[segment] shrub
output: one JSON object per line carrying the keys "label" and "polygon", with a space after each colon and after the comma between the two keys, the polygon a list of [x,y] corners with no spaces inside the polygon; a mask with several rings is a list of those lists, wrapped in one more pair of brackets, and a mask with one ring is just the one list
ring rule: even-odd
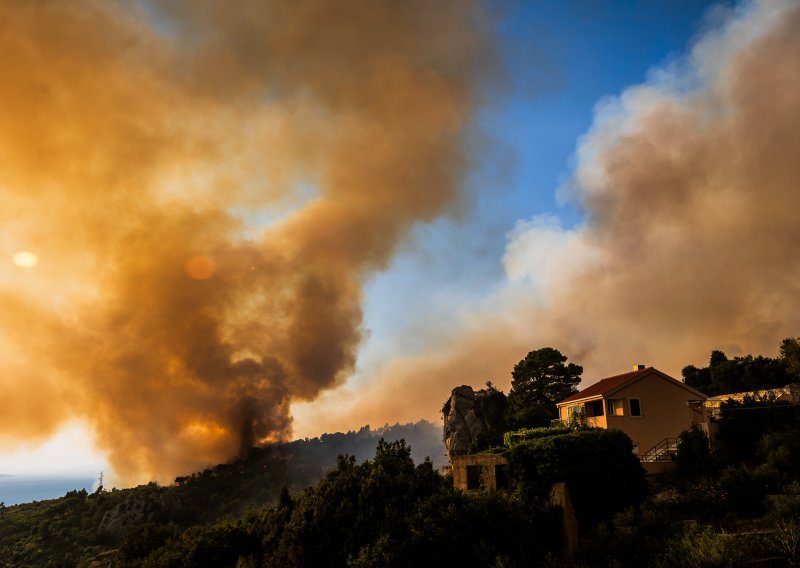
{"label": "shrub", "polygon": [[647,493],[644,470],[633,452],[633,445],[629,437],[619,430],[590,429],[521,442],[507,450],[506,455],[509,460],[510,478],[517,492],[526,500],[530,501],[547,497],[554,483],[560,481],[566,481],[579,520],[588,526],[609,518],[614,513],[640,503]]}
{"label": "shrub", "polygon": [[712,470],[712,462],[708,436],[699,426],[693,426],[692,428],[681,433],[678,438],[678,448],[676,458],[677,472],[679,476],[685,479],[693,479],[710,474]]}
{"label": "shrub", "polygon": [[510,447],[522,442],[542,438],[550,437],[569,433],[569,430],[562,426],[550,427],[529,428],[506,432],[503,437],[504,446]]}
{"label": "shrub", "polygon": [[745,516],[754,516],[763,512],[763,502],[767,492],[765,485],[762,479],[753,472],[746,464],[728,466],[722,471],[719,478],[719,488],[725,495],[727,507],[730,511]]}
{"label": "shrub", "polygon": [[775,495],[770,498],[770,510],[768,516],[773,533],[772,537],[773,543],[777,550],[786,556],[789,565],[793,567],[800,566],[800,488],[799,484],[794,484],[789,488],[790,494],[784,495]]}
{"label": "shrub", "polygon": [[737,544],[735,537],[724,532],[718,533],[708,526],[701,526],[695,523],[691,523],[686,526],[682,535],[669,548],[667,565],[671,566],[691,568],[715,568],[730,567],[739,565],[743,559],[743,552]]}
{"label": "shrub", "polygon": [[672,524],[670,516],[665,510],[650,506],[638,511],[628,509],[615,515],[612,520],[600,524],[583,536],[577,558],[579,566],[594,566],[626,568],[635,568],[658,565],[665,555],[665,543],[672,535]]}
{"label": "shrub", "polygon": [[162,525],[157,523],[149,522],[141,525],[135,525],[130,529],[126,533],[120,544],[120,549],[127,559],[131,559],[144,558],[152,552],[162,546],[170,538],[175,538],[178,534],[178,527],[172,524],[166,525]]}

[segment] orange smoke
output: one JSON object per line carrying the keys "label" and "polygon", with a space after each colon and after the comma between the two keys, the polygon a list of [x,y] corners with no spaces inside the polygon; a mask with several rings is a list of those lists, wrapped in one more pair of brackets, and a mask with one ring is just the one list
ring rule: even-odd
{"label": "orange smoke", "polygon": [[0,265],[0,352],[4,365],[0,393],[14,408],[0,414],[0,443],[46,437],[71,417],[89,420],[121,481],[162,480],[226,459],[259,441],[289,435],[291,401],[309,399],[337,384],[352,370],[361,336],[362,280],[387,264],[399,242],[415,223],[436,218],[457,202],[467,162],[466,141],[491,54],[478,3],[275,1],[149,3],[147,13],[120,4],[89,0],[64,3],[40,1],[0,5],[0,108],[0,187],[3,254],[8,258],[24,249],[40,260],[35,271]]}
{"label": "orange smoke", "polygon": [[215,271],[215,266],[212,260],[204,256],[194,256],[186,261],[184,267],[186,274],[193,279],[201,280],[205,280],[212,277]]}
{"label": "orange smoke", "polygon": [[336,429],[350,423],[408,421],[423,415],[434,419],[452,387],[463,383],[481,386],[488,379],[508,390],[511,369],[530,349],[553,345],[585,368],[585,385],[643,362],[679,377],[684,364],[706,364],[711,349],[723,349],[730,355],[749,353],[776,354],[781,339],[800,334],[800,221],[800,22],[800,4],[762,1],[738,6],[725,23],[707,30],[686,60],[654,72],[651,82],[633,87],[598,107],[593,127],[579,143],[575,177],[564,190],[584,205],[588,220],[584,226],[565,230],[552,215],[520,222],[510,233],[504,260],[508,282],[479,308],[465,307],[461,319],[419,356],[393,360],[375,373],[376,379],[354,399],[346,390],[326,393],[317,411],[328,417],[321,428]]}

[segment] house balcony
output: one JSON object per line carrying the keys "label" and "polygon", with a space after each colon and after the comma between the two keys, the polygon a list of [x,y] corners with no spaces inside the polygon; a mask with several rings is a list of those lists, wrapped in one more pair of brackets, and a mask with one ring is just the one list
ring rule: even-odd
{"label": "house balcony", "polygon": [[589,427],[606,429],[607,425],[606,416],[584,416],[585,425]]}

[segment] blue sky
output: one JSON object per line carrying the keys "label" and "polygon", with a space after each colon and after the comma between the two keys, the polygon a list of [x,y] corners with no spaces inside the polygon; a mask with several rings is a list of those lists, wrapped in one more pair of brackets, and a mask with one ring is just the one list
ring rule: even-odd
{"label": "blue sky", "polygon": [[639,1],[586,0],[578,2],[518,2],[498,27],[504,57],[512,85],[509,93],[493,102],[484,114],[483,125],[508,147],[514,158],[508,193],[495,203],[498,215],[510,225],[517,219],[541,212],[557,210],[567,225],[580,221],[580,212],[573,208],[560,208],[555,191],[561,179],[570,173],[570,161],[578,139],[591,125],[594,105],[604,97],[620,93],[625,87],[644,81],[649,69],[681,54],[701,28],[704,16],[712,3],[697,0]]}
{"label": "blue sky", "polygon": [[372,333],[360,352],[358,372],[340,389],[323,393],[315,403],[295,406],[295,432],[312,434],[315,428],[347,428],[369,421],[437,419],[437,409],[454,385],[480,386],[488,379],[507,391],[512,367],[531,349],[550,345],[584,367],[583,386],[630,369],[632,364],[648,364],[679,378],[685,365],[704,365],[712,348],[731,355],[758,354],[775,356],[781,338],[796,335],[800,321],[789,308],[797,299],[796,279],[786,275],[787,259],[796,258],[797,222],[785,213],[798,198],[799,171],[791,158],[797,151],[798,13],[796,2],[756,1],[735,3],[665,2],[547,2],[506,4],[496,24],[508,81],[494,92],[477,120],[480,131],[467,184],[475,202],[457,215],[420,227],[388,271],[374,277],[367,289],[365,326]]}
{"label": "blue sky", "polygon": [[445,321],[450,310],[471,300],[479,301],[505,278],[502,261],[508,233],[517,222],[544,213],[555,214],[566,229],[584,221],[580,205],[559,197],[558,187],[573,174],[575,145],[592,124],[595,105],[609,96],[616,96],[628,86],[646,81],[649,71],[685,54],[693,38],[701,32],[710,11],[728,4],[687,0],[663,1],[621,1],[606,0],[569,2],[549,1],[497,3],[503,7],[497,27],[508,86],[493,92],[479,119],[479,129],[490,142],[490,149],[473,157],[474,172],[468,182],[475,197],[472,207],[455,219],[449,217],[419,228],[389,270],[375,277],[367,288],[366,327],[372,334],[362,351],[361,367],[366,369],[400,350],[417,351],[424,348],[425,337],[416,333],[398,334],[398,329],[413,328],[420,313],[439,313]]}

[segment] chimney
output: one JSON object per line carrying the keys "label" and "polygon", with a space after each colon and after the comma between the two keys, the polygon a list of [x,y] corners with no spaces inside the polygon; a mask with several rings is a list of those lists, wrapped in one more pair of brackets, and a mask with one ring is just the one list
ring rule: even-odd
{"label": "chimney", "polygon": [[640,371],[645,369],[647,367],[643,364],[638,364],[633,366],[633,371]]}

